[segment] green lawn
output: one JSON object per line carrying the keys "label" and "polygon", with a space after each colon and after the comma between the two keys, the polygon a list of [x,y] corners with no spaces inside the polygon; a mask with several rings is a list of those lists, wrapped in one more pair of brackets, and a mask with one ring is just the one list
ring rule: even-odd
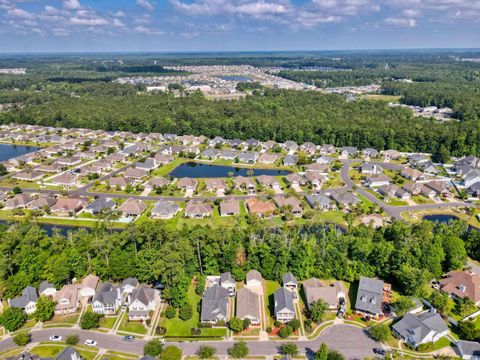
{"label": "green lawn", "polygon": [[269,327],[273,327],[274,320],[273,319],[274,300],[273,297],[274,292],[279,288],[280,288],[280,284],[278,282],[270,280],[265,280],[265,284],[264,288],[265,292],[265,305],[267,317],[266,322],[266,326]]}
{"label": "green lawn", "polygon": [[116,317],[103,317],[100,321],[100,327],[105,328],[112,329],[117,319]]}
{"label": "green lawn", "polygon": [[[196,328],[200,319],[200,315],[197,310],[197,304],[201,301],[201,296],[197,295],[195,291],[195,284],[193,281],[188,290],[187,297],[190,304],[192,306],[193,312],[192,318],[186,321],[179,319],[178,316],[172,319],[161,318],[161,326],[167,328],[166,337],[191,337],[191,328]],[[226,328],[201,328],[201,337],[222,337],[226,335]]]}
{"label": "green lawn", "polygon": [[123,315],[120,326],[119,325],[118,331],[122,332],[137,333],[135,334],[145,335],[147,334],[147,330],[144,325],[140,322],[136,321],[128,321],[128,315],[126,311]]}
{"label": "green lawn", "polygon": [[51,320],[47,321],[44,323],[45,325],[62,323],[69,324],[74,324],[77,322],[79,315],[80,314],[74,314],[70,315],[55,315]]}
{"label": "green lawn", "polygon": [[429,344],[420,351],[420,350],[417,351],[421,352],[429,352],[433,351],[438,350],[451,345],[451,341],[446,337],[444,337],[434,343],[431,343]]}
{"label": "green lawn", "polygon": [[[33,348],[30,352],[37,355],[42,358],[54,358],[67,346],[58,344],[60,345],[39,345]],[[82,356],[86,360],[92,360],[96,357],[97,352],[93,350],[85,350],[77,349]]]}

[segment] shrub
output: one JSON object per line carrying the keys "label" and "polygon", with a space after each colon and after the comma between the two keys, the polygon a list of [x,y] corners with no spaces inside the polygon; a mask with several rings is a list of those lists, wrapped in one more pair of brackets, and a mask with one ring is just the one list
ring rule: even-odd
{"label": "shrub", "polygon": [[184,321],[190,320],[193,315],[193,310],[191,305],[187,304],[183,306],[182,306],[179,311],[179,318]]}
{"label": "shrub", "polygon": [[165,314],[167,318],[167,319],[171,319],[175,318],[176,314],[176,309],[172,306],[170,306],[166,309]]}
{"label": "shrub", "polygon": [[246,318],[244,319],[243,320],[243,328],[244,330],[249,328],[251,324],[251,323],[250,319]]}
{"label": "shrub", "polygon": [[30,342],[30,334],[29,334],[25,332],[20,332],[13,337],[13,342],[18,346],[24,346],[28,343]]}
{"label": "shrub", "polygon": [[153,357],[157,357],[161,352],[162,354],[163,346],[159,339],[155,339],[147,342],[144,346],[144,355],[149,355]]}
{"label": "shrub", "polygon": [[273,331],[272,327],[267,327],[266,330],[267,333],[271,333]]}
{"label": "shrub", "polygon": [[216,352],[216,349],[210,346],[202,345],[197,349],[196,354],[200,359],[212,359]]}
{"label": "shrub", "polygon": [[199,322],[197,325],[198,328],[212,328],[213,326],[213,324],[205,322],[201,323],[203,322]]}
{"label": "shrub", "polygon": [[279,321],[275,321],[274,324],[275,327],[278,328],[283,324]]}
{"label": "shrub", "polygon": [[93,312],[89,311],[83,314],[80,320],[80,325],[81,329],[86,330],[97,328],[99,327],[99,323],[100,319],[102,316]]}
{"label": "shrub", "polygon": [[292,342],[290,343],[286,343],[282,344],[281,349],[282,353],[285,355],[296,356],[298,353],[298,348],[296,344]]}
{"label": "shrub", "polygon": [[283,338],[286,338],[292,335],[293,331],[292,327],[288,325],[282,327],[278,333],[279,336]]}
{"label": "shrub", "polygon": [[155,331],[156,335],[165,335],[167,331],[168,330],[164,327],[157,326]]}
{"label": "shrub", "polygon": [[217,326],[225,326],[226,324],[224,320],[218,320],[216,323]]}
{"label": "shrub", "polygon": [[182,358],[182,350],[175,346],[171,345],[168,345],[160,355],[160,360],[181,360]]}
{"label": "shrub", "polygon": [[293,332],[297,331],[300,327],[301,325],[300,321],[297,319],[293,319],[287,324],[292,328]]}
{"label": "shrub", "polygon": [[241,341],[236,343],[230,348],[227,351],[230,356],[235,359],[239,359],[247,357],[249,353],[249,349],[247,345],[244,341]]}
{"label": "shrub", "polygon": [[369,333],[371,337],[375,340],[383,342],[388,340],[391,336],[391,331],[388,325],[380,324],[373,326],[369,329]]}
{"label": "shrub", "polygon": [[197,336],[201,335],[201,329],[197,328],[191,328],[191,335],[193,336]]}
{"label": "shrub", "polygon": [[67,345],[74,346],[78,344],[79,340],[79,336],[76,334],[72,334],[68,336],[65,341]]}
{"label": "shrub", "polygon": [[243,322],[241,319],[234,317],[229,322],[229,327],[232,331],[237,332],[237,333],[242,331],[244,327],[243,326]]}

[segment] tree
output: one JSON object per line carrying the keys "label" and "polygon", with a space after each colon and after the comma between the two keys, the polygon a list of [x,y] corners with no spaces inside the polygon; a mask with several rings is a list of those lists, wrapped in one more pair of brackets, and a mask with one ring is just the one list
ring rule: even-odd
{"label": "tree", "polygon": [[216,349],[210,346],[202,345],[197,349],[196,354],[200,359],[209,359],[213,358],[216,352]]}
{"label": "tree", "polygon": [[382,324],[378,324],[371,327],[370,326],[369,332],[370,336],[375,340],[382,342],[384,342],[388,340],[391,336],[391,331],[388,325]]}
{"label": "tree", "polygon": [[328,348],[326,344],[324,343],[322,343],[319,349],[314,355],[314,360],[328,360]]}
{"label": "tree", "polygon": [[13,337],[13,342],[18,346],[24,346],[28,343],[30,342],[31,336],[26,332],[20,332]]}
{"label": "tree", "polygon": [[286,338],[292,335],[293,331],[291,326],[287,325],[286,325],[279,330],[278,335],[283,338]]}
{"label": "tree", "polygon": [[72,334],[68,336],[65,341],[67,345],[72,346],[74,346],[78,344],[79,340],[79,336],[76,334]]}
{"label": "tree", "polygon": [[36,306],[36,310],[34,314],[35,319],[38,321],[42,322],[50,320],[53,316],[54,315],[55,303],[49,298],[45,296],[40,296],[38,299]]}
{"label": "tree", "polygon": [[251,320],[247,318],[243,319],[243,330],[245,330],[249,328],[251,324]]}
{"label": "tree", "polygon": [[175,318],[176,314],[176,309],[172,306],[168,306],[170,307],[167,307],[165,314],[167,318],[167,319],[171,319]]}
{"label": "tree", "polygon": [[100,317],[101,319],[102,315],[89,311],[83,314],[80,320],[80,324],[81,329],[87,330],[97,328],[99,327]]}
{"label": "tree", "polygon": [[14,195],[22,193],[22,189],[20,187],[16,186],[12,189],[13,194],[16,194]]}
{"label": "tree", "polygon": [[239,341],[241,342],[237,342],[230,348],[227,351],[230,356],[235,359],[239,359],[247,357],[249,353],[249,349],[245,341]]}
{"label": "tree", "polygon": [[156,339],[147,342],[144,346],[144,353],[145,355],[149,355],[153,357],[157,357],[158,356],[162,353],[163,347],[163,346],[160,340]]}
{"label": "tree", "polygon": [[455,308],[455,312],[463,318],[471,314],[477,310],[477,308],[475,304],[470,298],[466,297],[465,298],[461,298],[457,300]]}
{"label": "tree", "polygon": [[292,319],[288,324],[292,329],[294,333],[296,331],[300,328],[301,324],[300,321],[297,319],[296,318]]}
{"label": "tree", "polygon": [[186,304],[180,308],[179,313],[179,318],[182,320],[186,321],[190,319],[193,315],[193,310],[191,305],[190,304]]}
{"label": "tree", "polygon": [[311,306],[309,310],[310,314],[310,318],[315,322],[318,323],[322,322],[326,312],[328,308],[328,304],[323,300],[319,300],[314,302]]}
{"label": "tree", "polygon": [[415,306],[415,304],[411,298],[403,296],[399,296],[392,304],[393,307],[395,311],[396,315],[401,316],[405,315],[407,312]]}
{"label": "tree", "polygon": [[7,174],[8,172],[4,164],[0,164],[0,176],[3,176]]}
{"label": "tree", "polygon": [[164,349],[160,355],[160,359],[163,360],[181,360],[182,358],[182,350],[175,346],[171,345],[169,345]]}
{"label": "tree", "polygon": [[16,330],[20,328],[24,324],[28,318],[26,314],[22,309],[16,308],[9,308],[3,312],[0,316],[0,325],[4,326],[6,330],[11,332]]}
{"label": "tree", "polygon": [[328,360],[344,360],[345,358],[342,354],[335,350],[329,350],[328,355]]}
{"label": "tree", "polygon": [[282,344],[281,349],[282,353],[285,355],[295,356],[298,355],[298,348],[296,344],[292,342],[288,343],[286,343]]}
{"label": "tree", "polygon": [[243,329],[243,321],[240,319],[235,317],[229,320],[229,327],[232,331],[237,332],[237,333],[242,331]]}
{"label": "tree", "polygon": [[473,321],[460,321],[458,324],[458,333],[461,339],[469,341],[478,341],[478,340],[480,336],[480,332]]}
{"label": "tree", "polygon": [[434,308],[442,314],[446,314],[449,310],[451,307],[451,303],[450,303],[448,295],[445,293],[436,291],[431,294],[431,295],[428,300]]}

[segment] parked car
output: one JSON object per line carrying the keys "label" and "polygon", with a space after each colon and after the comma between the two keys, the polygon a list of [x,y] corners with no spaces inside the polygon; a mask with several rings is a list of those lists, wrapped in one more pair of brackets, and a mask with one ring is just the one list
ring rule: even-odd
{"label": "parked car", "polygon": [[126,341],[133,341],[135,337],[132,335],[127,335],[123,337],[123,340]]}
{"label": "parked car", "polygon": [[97,346],[97,342],[96,340],[88,339],[87,339],[84,344],[87,346],[91,346],[93,347]]}
{"label": "parked car", "polygon": [[346,305],[346,301],[345,298],[341,297],[339,299],[339,303],[341,307],[342,305],[342,307]]}
{"label": "parked car", "polygon": [[127,309],[128,305],[129,304],[123,304],[121,308],[122,311],[125,311]]}
{"label": "parked car", "polygon": [[375,354],[381,355],[385,355],[387,354],[386,350],[385,350],[382,348],[374,348],[373,351]]}
{"label": "parked car", "polygon": [[56,335],[51,335],[49,338],[50,341],[54,342],[58,342],[62,341],[62,336]]}
{"label": "parked car", "polygon": [[160,338],[160,343],[163,345],[167,344],[166,343],[166,341],[163,337],[161,340]]}
{"label": "parked car", "polygon": [[344,307],[340,307],[340,308],[337,313],[337,317],[342,318],[344,318],[345,314],[345,309]]}
{"label": "parked car", "polygon": [[235,290],[233,288],[229,288],[228,291],[228,295],[231,297],[235,296]]}

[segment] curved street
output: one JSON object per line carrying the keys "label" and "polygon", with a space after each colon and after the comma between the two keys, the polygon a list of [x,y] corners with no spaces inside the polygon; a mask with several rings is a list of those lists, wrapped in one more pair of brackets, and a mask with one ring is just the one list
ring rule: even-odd
{"label": "curved street", "polygon": [[[322,343],[326,343],[328,347],[339,351],[348,359],[363,358],[374,355],[373,348],[378,347],[380,345],[367,336],[363,329],[352,325],[342,324],[337,324],[328,327],[322,331],[320,335],[314,340],[308,341],[295,341],[300,352],[311,358],[314,352],[317,351]],[[146,340],[136,339],[132,342],[124,341],[121,336],[93,331],[63,328],[53,328],[47,329],[31,331],[32,343],[36,343],[49,341],[49,336],[53,334],[60,335],[65,339],[68,335],[75,334],[79,335],[79,344],[83,344],[88,339],[97,340],[98,348],[142,355]],[[222,341],[167,342],[182,349],[184,355],[194,355],[200,345],[207,344],[217,349],[216,354],[220,356],[227,355],[227,350],[233,345],[234,341],[228,340]],[[280,354],[280,348],[281,344],[289,340],[283,341],[247,341],[250,351],[250,355],[257,356],[267,356]],[[0,353],[15,346],[11,338],[0,341]]]}

